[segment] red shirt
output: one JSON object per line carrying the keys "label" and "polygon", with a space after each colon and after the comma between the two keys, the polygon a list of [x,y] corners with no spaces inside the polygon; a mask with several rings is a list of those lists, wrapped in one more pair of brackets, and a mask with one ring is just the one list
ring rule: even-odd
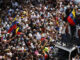
{"label": "red shirt", "polygon": [[40,40],[42,41],[46,39],[44,38],[43,36]]}

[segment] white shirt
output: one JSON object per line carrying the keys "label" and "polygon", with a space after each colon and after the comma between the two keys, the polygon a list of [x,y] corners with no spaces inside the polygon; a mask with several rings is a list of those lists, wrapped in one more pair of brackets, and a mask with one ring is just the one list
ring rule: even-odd
{"label": "white shirt", "polygon": [[18,6],[18,3],[16,2],[11,4],[15,7]]}
{"label": "white shirt", "polygon": [[34,48],[33,42],[32,44],[31,42],[31,47]]}
{"label": "white shirt", "polygon": [[40,33],[37,33],[36,35],[36,39],[39,40],[41,39],[41,37]]}
{"label": "white shirt", "polygon": [[6,54],[10,56],[12,57],[12,53],[10,52]]}
{"label": "white shirt", "polygon": [[25,17],[24,20],[26,23],[28,21],[27,17]]}
{"label": "white shirt", "polygon": [[60,35],[61,34],[65,34],[66,27],[63,28],[62,25],[59,30]]}
{"label": "white shirt", "polygon": [[60,35],[61,34],[62,26],[60,26],[59,31]]}
{"label": "white shirt", "polygon": [[66,27],[65,29],[65,27],[63,28],[62,29],[61,33],[64,34],[65,34]]}

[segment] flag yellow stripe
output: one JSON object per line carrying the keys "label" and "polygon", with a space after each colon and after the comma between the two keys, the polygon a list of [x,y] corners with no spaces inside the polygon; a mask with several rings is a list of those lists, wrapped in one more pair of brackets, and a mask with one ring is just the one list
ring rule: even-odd
{"label": "flag yellow stripe", "polygon": [[19,28],[19,26],[16,30],[16,34],[18,32]]}
{"label": "flag yellow stripe", "polygon": [[73,9],[72,13],[75,19],[76,16],[75,14],[75,10]]}

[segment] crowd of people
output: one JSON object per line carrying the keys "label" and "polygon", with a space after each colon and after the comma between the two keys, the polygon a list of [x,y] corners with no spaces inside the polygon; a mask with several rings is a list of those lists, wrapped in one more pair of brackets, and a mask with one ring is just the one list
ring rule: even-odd
{"label": "crowd of people", "polygon": [[[23,4],[21,4],[15,1],[12,1],[10,5],[8,5],[5,9],[3,8],[0,9],[0,47],[1,45],[0,50],[0,59],[7,60],[47,60],[51,59],[53,60],[54,58],[54,53],[53,49],[54,51],[54,45],[58,42],[56,41],[62,40],[62,41],[61,43],[63,46],[63,42],[62,44],[63,41],[66,41],[69,40],[70,36],[70,31],[69,33],[68,29],[70,25],[67,21],[67,18],[72,10],[70,9],[75,9],[77,14],[80,11],[76,9],[80,8],[79,7],[78,4],[76,4],[72,1],[65,0],[59,1],[56,0],[56,1],[51,0],[47,1],[44,0],[40,2],[40,0],[37,1],[33,0],[33,2],[32,2],[28,0],[27,3]],[[7,33],[9,29],[11,26],[12,22],[15,22],[13,21],[17,21],[20,22],[16,25],[22,29],[20,29],[22,34],[18,35],[15,34],[15,29],[14,32],[8,33]]]}

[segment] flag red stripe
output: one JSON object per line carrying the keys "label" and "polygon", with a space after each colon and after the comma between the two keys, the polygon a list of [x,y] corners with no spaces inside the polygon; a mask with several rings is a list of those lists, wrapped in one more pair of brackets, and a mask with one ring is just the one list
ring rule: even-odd
{"label": "flag red stripe", "polygon": [[17,32],[17,35],[20,35],[21,33],[22,32]]}
{"label": "flag red stripe", "polygon": [[75,25],[75,23],[71,17],[69,15],[67,19],[68,21],[71,25]]}
{"label": "flag red stripe", "polygon": [[16,29],[16,24],[14,24],[8,31],[8,33],[12,33],[10,32],[14,29]]}

